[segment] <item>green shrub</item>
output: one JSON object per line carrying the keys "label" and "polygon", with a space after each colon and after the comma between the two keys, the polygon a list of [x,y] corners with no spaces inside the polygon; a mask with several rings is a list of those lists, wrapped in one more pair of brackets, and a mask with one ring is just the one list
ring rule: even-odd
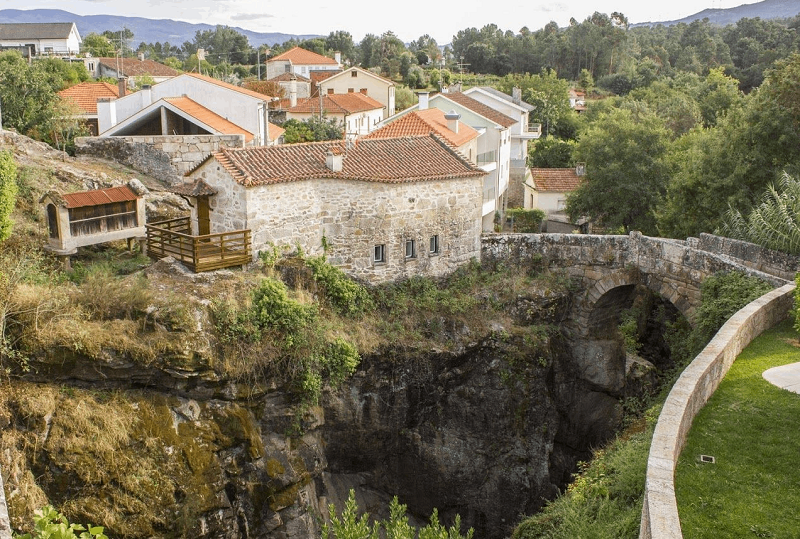
{"label": "green shrub", "polygon": [[374,303],[366,288],[345,275],[343,271],[327,262],[324,256],[309,258],[304,261],[312,270],[316,282],[320,284],[329,303],[336,312],[343,315],[353,317],[359,316],[374,308]]}
{"label": "green shrub", "polygon": [[109,539],[104,533],[104,528],[100,526],[96,526],[88,525],[88,527],[78,524],[70,524],[64,515],[56,511],[53,507],[49,505],[35,512],[34,521],[34,532],[31,534],[15,535],[15,539]]}
{"label": "green shrub", "polygon": [[794,308],[793,313],[795,318],[794,327],[795,331],[800,332],[800,273],[798,273],[795,278],[796,288],[794,294]]}
{"label": "green shrub", "polygon": [[324,357],[324,365],[327,376],[333,386],[337,386],[354,373],[360,362],[360,357],[356,348],[354,345],[341,338],[337,338],[334,342],[329,344],[327,351]]}
{"label": "green shrub", "polygon": [[273,278],[264,278],[253,293],[252,307],[255,324],[262,329],[276,329],[284,335],[285,343],[290,348],[306,327],[316,319],[317,311],[315,305],[304,305],[299,302],[288,297],[287,289],[284,283]]}
{"label": "green shrub", "polygon": [[13,223],[11,216],[15,206],[18,188],[16,180],[17,174],[17,168],[12,155],[11,151],[2,151],[0,154],[0,242],[6,240],[11,234]]}
{"label": "green shrub", "polygon": [[546,215],[544,211],[537,209],[509,208],[505,212],[507,219],[510,219],[513,232],[528,233],[539,233],[541,225]]}

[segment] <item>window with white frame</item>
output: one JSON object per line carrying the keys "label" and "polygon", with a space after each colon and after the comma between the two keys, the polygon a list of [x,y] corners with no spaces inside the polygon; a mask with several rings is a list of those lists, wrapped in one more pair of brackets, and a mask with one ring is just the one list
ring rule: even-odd
{"label": "window with white frame", "polygon": [[409,259],[416,257],[416,247],[414,239],[407,239],[405,242],[405,258]]}
{"label": "window with white frame", "polygon": [[386,259],[385,244],[374,245],[374,253],[373,257],[375,263],[385,263]]}
{"label": "window with white frame", "polygon": [[430,237],[429,244],[429,254],[434,255],[438,255],[440,252],[439,235],[434,235]]}

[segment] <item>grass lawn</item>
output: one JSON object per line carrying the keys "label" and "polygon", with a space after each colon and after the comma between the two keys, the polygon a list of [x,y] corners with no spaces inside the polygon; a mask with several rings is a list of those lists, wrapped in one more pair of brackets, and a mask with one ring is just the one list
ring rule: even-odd
{"label": "grass lawn", "polygon": [[[713,396],[696,417],[679,460],[676,472],[676,493],[684,538],[800,538],[800,395],[777,388],[762,378],[762,372],[772,367],[800,361],[800,351],[797,334],[787,321],[753,341],[739,356]],[[714,464],[700,463],[699,455],[711,455],[717,460]]]}

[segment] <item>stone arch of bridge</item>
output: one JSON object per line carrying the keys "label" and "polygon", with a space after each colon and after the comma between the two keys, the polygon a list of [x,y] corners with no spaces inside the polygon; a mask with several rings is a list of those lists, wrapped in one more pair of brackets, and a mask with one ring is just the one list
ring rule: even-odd
{"label": "stone arch of bridge", "polygon": [[616,323],[621,305],[630,305],[636,285],[643,285],[672,305],[685,316],[691,319],[694,309],[692,302],[680,292],[678,287],[673,283],[659,276],[644,273],[638,270],[629,268],[610,273],[597,281],[589,288],[584,296],[584,300],[577,305],[578,309],[576,318],[584,336],[598,336],[607,335],[611,321]]}

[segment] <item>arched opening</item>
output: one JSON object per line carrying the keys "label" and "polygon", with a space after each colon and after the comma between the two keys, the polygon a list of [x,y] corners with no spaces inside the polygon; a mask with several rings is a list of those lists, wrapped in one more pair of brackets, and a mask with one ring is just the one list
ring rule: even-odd
{"label": "arched opening", "polygon": [[59,239],[60,235],[59,236],[58,214],[57,209],[54,204],[51,203],[46,206],[49,235],[50,239]]}

